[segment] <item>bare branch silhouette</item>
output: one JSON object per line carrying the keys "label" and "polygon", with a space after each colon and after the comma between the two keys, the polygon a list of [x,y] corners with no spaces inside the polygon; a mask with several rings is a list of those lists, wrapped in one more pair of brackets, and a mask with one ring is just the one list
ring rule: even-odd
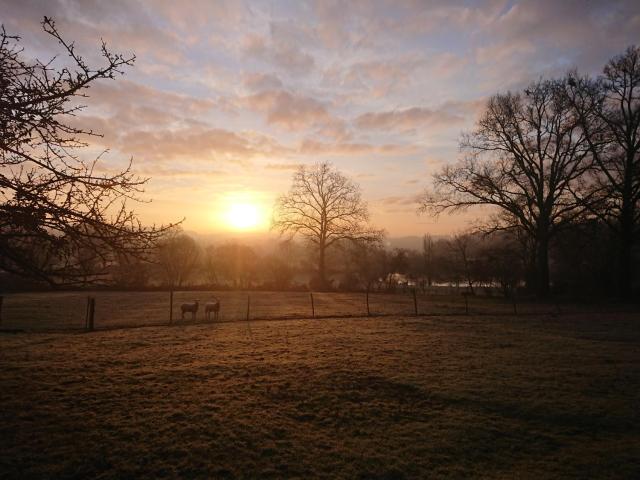
{"label": "bare branch silhouette", "polygon": [[378,242],[382,237],[383,231],[375,229],[368,225],[369,217],[366,203],[362,200],[359,186],[354,183],[328,163],[321,163],[308,168],[302,165],[293,176],[293,182],[289,193],[278,198],[275,207],[272,228],[284,234],[298,235],[308,240],[318,248],[318,282],[320,287],[327,287],[326,270],[326,250],[337,242],[344,240],[364,242]]}
{"label": "bare branch silhouette", "polygon": [[45,17],[42,23],[43,30],[61,46],[73,67],[54,68],[55,60],[27,62],[19,43],[20,37],[8,35],[3,26],[0,32],[0,252],[0,269],[55,284],[73,285],[104,281],[108,278],[110,265],[117,254],[144,256],[167,227],[144,227],[127,205],[127,200],[139,201],[146,180],[132,173],[131,162],[123,171],[106,174],[99,157],[87,161],[79,151],[88,145],[86,138],[98,133],[70,125],[69,120],[85,107],[78,103],[92,83],[101,79],[113,79],[134,63],[135,57],[112,53],[103,41],[100,48],[104,64],[95,68],[89,65],[70,42],[59,33],[53,20]]}

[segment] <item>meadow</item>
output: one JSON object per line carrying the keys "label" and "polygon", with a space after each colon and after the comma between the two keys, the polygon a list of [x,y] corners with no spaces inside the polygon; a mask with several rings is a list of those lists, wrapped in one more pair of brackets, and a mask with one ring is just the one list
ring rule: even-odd
{"label": "meadow", "polygon": [[638,313],[566,313],[562,315],[504,315],[393,316],[259,321],[104,330],[95,332],[24,332],[0,334],[0,478],[347,478],[378,479],[439,478],[640,478],[640,325]]}
{"label": "meadow", "polygon": [[[96,299],[95,329],[121,328],[169,324],[170,292],[156,291],[103,291],[58,291],[4,294],[2,306],[0,329],[49,330],[74,330],[84,329],[88,295]],[[220,322],[246,320],[249,302],[249,318],[253,320],[304,318],[350,317],[367,316],[366,293],[313,292],[313,307],[310,292],[230,291],[174,291],[172,319],[174,323],[181,323],[180,303],[198,300],[202,304],[215,298],[221,301]],[[514,315],[514,306],[512,301],[499,296],[463,296],[452,288],[433,288],[429,293],[418,292],[415,300],[410,290],[395,293],[373,292],[369,293],[369,312],[370,316],[415,315],[416,307],[420,315],[459,315],[468,313],[472,315]],[[518,297],[515,312],[519,315],[545,314],[560,315],[568,313],[611,312],[629,311],[629,307],[615,304],[553,303],[538,303]],[[195,321],[204,322],[204,310],[201,305]],[[191,315],[187,314],[184,321],[191,323]]]}

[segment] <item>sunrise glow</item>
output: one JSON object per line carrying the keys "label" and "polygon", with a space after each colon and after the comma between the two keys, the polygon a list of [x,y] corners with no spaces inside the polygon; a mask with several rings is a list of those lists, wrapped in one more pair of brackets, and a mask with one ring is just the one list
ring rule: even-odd
{"label": "sunrise glow", "polygon": [[231,203],[228,207],[224,215],[224,218],[227,226],[232,229],[239,230],[253,230],[257,229],[265,223],[264,215],[260,208],[255,204],[247,203]]}

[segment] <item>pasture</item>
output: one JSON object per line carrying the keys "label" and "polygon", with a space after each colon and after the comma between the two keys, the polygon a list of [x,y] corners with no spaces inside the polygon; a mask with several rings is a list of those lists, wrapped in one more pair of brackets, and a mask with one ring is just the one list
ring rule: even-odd
{"label": "pasture", "polygon": [[[129,292],[109,291],[61,291],[52,292],[4,294],[0,329],[52,330],[84,329],[88,295],[96,299],[95,328],[102,329],[167,325],[169,321],[169,292],[155,291]],[[313,307],[310,292],[228,291],[175,291],[173,302],[173,322],[179,324],[181,315],[180,308],[181,303],[199,300],[201,305],[196,321],[204,321],[204,303],[216,297],[221,300],[220,322],[246,320],[248,302],[250,319],[257,320],[322,317],[350,317],[367,316],[366,293],[313,293]],[[369,296],[369,312],[371,316],[414,315],[416,307],[420,315],[459,315],[468,313],[472,315],[514,315],[514,306],[511,301],[501,297],[471,296],[450,293],[456,289],[434,288],[430,294],[417,293],[415,301],[411,291],[392,293],[371,292]],[[547,314],[556,316],[568,313],[610,312],[629,310],[623,305],[599,305],[539,303],[527,302],[519,298],[516,307],[517,315]],[[186,320],[190,322],[190,314],[186,314]]]}
{"label": "pasture", "polygon": [[640,478],[640,321],[637,313],[557,315],[457,315],[420,317],[402,316],[239,322],[105,330],[92,333],[38,332],[0,334],[0,478],[345,478],[380,479],[429,478]]}

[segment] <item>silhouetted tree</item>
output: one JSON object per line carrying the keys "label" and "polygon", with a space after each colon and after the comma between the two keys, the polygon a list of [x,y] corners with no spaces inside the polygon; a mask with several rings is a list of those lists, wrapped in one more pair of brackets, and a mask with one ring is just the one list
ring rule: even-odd
{"label": "silhouetted tree", "polygon": [[289,262],[284,258],[276,253],[273,253],[261,259],[260,264],[264,281],[264,285],[272,288],[276,290],[285,290],[289,288],[293,279],[293,270]]}
{"label": "silhouetted tree", "polygon": [[259,258],[253,249],[249,246],[236,243],[230,243],[216,247],[216,255],[218,260],[220,276],[231,282],[234,288],[250,288],[257,275]]}
{"label": "silhouetted tree", "polygon": [[472,263],[471,253],[473,238],[470,233],[459,233],[452,236],[452,237],[449,241],[449,245],[454,257],[454,265],[457,267],[458,275],[465,279],[471,294],[475,294],[474,287],[474,275]]}
{"label": "silhouetted tree", "polygon": [[386,287],[387,291],[394,291],[397,285],[404,275],[405,275],[409,272],[410,264],[410,258],[409,260],[410,250],[403,248],[394,248],[392,251],[388,252],[385,258],[384,267]]}
{"label": "silhouetted tree", "polygon": [[434,273],[434,242],[432,237],[429,233],[423,236],[422,252],[423,268],[423,272],[425,276],[426,286],[431,287],[433,283]]}
{"label": "silhouetted tree", "polygon": [[171,287],[181,287],[190,279],[198,266],[200,255],[200,249],[195,240],[186,234],[177,233],[171,233],[158,243],[158,255],[157,260],[162,269],[167,285]]}
{"label": "silhouetted tree", "polygon": [[111,276],[115,285],[125,288],[143,288],[149,283],[152,273],[151,269],[152,265],[148,260],[139,256],[128,255],[124,253],[121,253],[116,256],[116,261],[111,267]]}
{"label": "silhouetted tree", "polygon": [[[126,199],[136,199],[146,180],[133,175],[130,166],[118,173],[103,173],[98,164],[99,157],[91,161],[83,160],[76,151],[88,145],[83,137],[97,135],[91,131],[72,126],[68,121],[84,107],[78,101],[86,97],[86,89],[97,80],[114,78],[135,59],[110,52],[103,41],[101,52],[104,64],[98,67],[89,66],[73,45],[60,35],[53,21],[45,16],[42,26],[51,39],[61,46],[70,66],[56,69],[54,59],[48,61],[30,60],[19,46],[19,37],[8,35],[3,26],[0,32],[0,269],[55,284],[79,284],[104,280],[109,275],[109,264],[115,251],[138,255],[149,251],[164,229],[144,228],[126,205]],[[86,268],[90,263],[92,267],[90,273]]]}
{"label": "silhouetted tree", "polygon": [[598,218],[605,222],[616,236],[618,243],[618,292],[624,297],[630,297],[635,271],[632,250],[640,232],[640,46],[627,48],[625,53],[610,60],[604,69],[604,74],[598,79],[572,77],[570,99],[584,131],[593,156],[596,173],[594,181],[584,195],[578,195]]}
{"label": "silhouetted tree", "polygon": [[354,290],[374,290],[385,277],[387,273],[387,253],[379,243],[363,242],[350,242],[345,248],[344,268],[350,280],[349,289]]}
{"label": "silhouetted tree", "polygon": [[499,286],[502,292],[505,297],[510,296],[524,276],[524,265],[523,261],[522,248],[518,241],[511,232],[498,232],[490,236],[481,248],[479,254],[482,260],[481,264],[482,276],[489,280],[491,284]]}
{"label": "silhouetted tree", "polygon": [[362,200],[360,190],[358,186],[328,163],[321,163],[310,167],[301,166],[294,174],[292,186],[288,194],[279,197],[275,204],[272,228],[283,234],[300,235],[316,246],[318,250],[317,271],[319,288],[327,288],[326,272],[326,253],[328,248],[342,240],[378,242],[382,236],[382,231],[371,228],[368,224],[369,217],[366,203]]}
{"label": "silhouetted tree", "polygon": [[210,245],[205,248],[203,257],[202,266],[203,273],[208,286],[213,287],[217,286],[219,284],[220,266],[222,262],[220,260],[217,253],[217,247],[214,245]]}
{"label": "silhouetted tree", "polygon": [[589,147],[566,95],[567,83],[563,80],[551,80],[534,83],[526,89],[524,95],[516,93],[498,94],[490,99],[475,131],[463,138],[461,145],[466,154],[458,164],[446,167],[434,176],[434,190],[426,193],[421,200],[421,210],[436,214],[446,211],[455,211],[477,205],[497,206],[497,213],[491,217],[487,226],[489,230],[519,229],[531,239],[535,245],[536,289],[539,296],[546,296],[549,291],[549,243],[561,227],[576,218],[583,210],[581,202],[576,201],[573,192],[578,186],[580,178],[589,167]]}
{"label": "silhouetted tree", "polygon": [[615,280],[617,271],[616,258],[619,252],[610,246],[615,244],[616,239],[611,230],[602,222],[597,219],[586,221],[575,224],[564,230],[558,235],[551,253],[551,263],[554,275],[554,288],[562,293],[582,296],[587,295],[591,298],[604,295],[616,295],[618,286]]}

